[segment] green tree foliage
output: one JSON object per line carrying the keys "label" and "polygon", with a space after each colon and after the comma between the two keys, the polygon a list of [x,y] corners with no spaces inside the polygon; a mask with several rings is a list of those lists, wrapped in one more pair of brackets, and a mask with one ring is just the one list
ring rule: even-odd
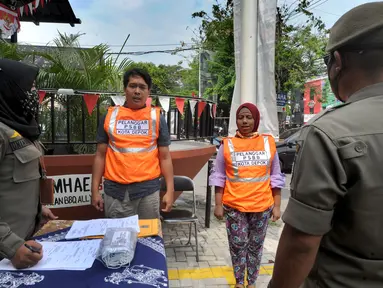
{"label": "green tree foliage", "polygon": [[[309,9],[314,5],[310,1],[302,0],[298,0],[295,5],[284,5],[278,8],[278,12],[276,16],[277,21],[276,42],[276,64],[275,69],[276,87],[277,91],[289,91],[296,88],[303,89],[304,83],[309,79],[321,75],[325,72],[322,58],[326,41],[326,30],[323,22],[312,13]],[[204,11],[192,13],[192,18],[201,18],[201,23],[199,31],[199,39],[193,39],[200,42],[202,48],[215,52],[213,59],[210,63],[209,67],[210,71],[215,77],[213,88],[207,91],[209,93],[219,95],[219,99],[223,102],[230,103],[234,88],[235,76],[234,38],[233,15],[233,0],[227,0],[223,5],[217,1],[212,7],[211,16]],[[293,24],[293,19],[301,15],[305,15],[307,19],[306,23],[302,24]]]}
{"label": "green tree foliage", "polygon": [[9,43],[2,39],[0,39],[0,58],[5,58],[19,61],[21,60],[26,56],[18,50],[18,46],[15,44]]}
{"label": "green tree foliage", "polygon": [[201,24],[199,30],[199,39],[196,41],[200,41],[201,48],[214,52],[213,60],[209,62],[209,72],[214,76],[213,87],[206,90],[206,95],[219,95],[219,100],[222,102],[231,103],[231,98],[233,93],[235,81],[235,68],[234,45],[233,7],[233,0],[227,0],[226,5],[225,6],[217,3],[212,6],[212,16],[203,11],[192,13],[192,18],[201,18]]}
{"label": "green tree foliage", "polygon": [[[80,48],[79,39],[83,34],[65,34],[59,33],[57,38],[53,40],[54,46],[34,50],[32,46],[23,47],[19,50],[23,51],[25,61],[33,62],[41,66],[37,81],[37,88],[42,89],[52,89],[69,88],[75,90],[98,91],[122,92],[122,76],[124,72],[133,62],[127,58],[122,60],[118,66],[114,66],[114,58],[107,52],[111,51],[107,45],[102,44],[86,49]],[[55,142],[77,141],[81,144],[82,140],[94,142],[96,137],[97,124],[97,114],[95,110],[89,115],[85,104],[82,95],[60,95],[48,92],[42,104],[40,119],[43,129],[42,141],[52,142],[53,135]],[[79,144],[74,146],[74,153],[91,153],[95,151],[95,146]],[[105,113],[110,102],[109,97],[101,95],[98,101],[101,114]],[[83,120],[85,124],[85,130],[81,129]],[[54,119],[52,119],[52,107],[54,111]],[[69,124],[70,134],[66,132]],[[51,100],[53,96],[55,100],[53,104]],[[67,115],[69,109],[69,123]]]}
{"label": "green tree foliage", "polygon": [[[309,10],[312,4],[309,1],[301,0],[298,5],[293,8],[285,4],[284,6],[278,7],[277,14],[276,45],[275,64],[276,78],[276,85],[277,91],[283,91],[287,92],[296,89],[302,90],[305,82],[311,78],[320,76],[325,74],[326,69],[322,59],[325,53],[325,48],[327,41],[327,31],[323,22],[318,18]],[[308,18],[304,24],[292,24],[298,15],[304,15]]]}
{"label": "green tree foliage", "polygon": [[190,63],[188,68],[185,68],[180,65],[156,65],[150,62],[136,62],[132,64],[132,67],[140,68],[145,70],[151,75],[153,84],[151,94],[176,94],[190,96],[193,91],[196,92],[198,91],[198,58],[194,57]]}

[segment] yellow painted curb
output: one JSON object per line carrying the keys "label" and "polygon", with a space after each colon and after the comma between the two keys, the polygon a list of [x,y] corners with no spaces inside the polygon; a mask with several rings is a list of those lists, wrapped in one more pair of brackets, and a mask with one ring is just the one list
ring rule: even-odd
{"label": "yellow painted curb", "polygon": [[[221,266],[219,267],[201,268],[179,269],[168,269],[168,276],[169,280],[173,280],[190,279],[197,280],[219,278],[226,278],[229,285],[235,285],[235,279],[233,273],[233,267],[227,266]],[[259,275],[272,275],[274,265],[262,265],[260,269]]]}

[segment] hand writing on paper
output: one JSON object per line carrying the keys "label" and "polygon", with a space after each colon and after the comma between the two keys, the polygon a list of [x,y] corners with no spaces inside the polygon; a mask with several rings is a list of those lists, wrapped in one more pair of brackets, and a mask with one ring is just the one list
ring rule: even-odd
{"label": "hand writing on paper", "polygon": [[103,211],[104,206],[104,202],[102,197],[100,193],[98,192],[94,192],[96,193],[92,193],[92,205],[99,211]]}
{"label": "hand writing on paper", "polygon": [[[22,245],[16,252],[11,261],[14,267],[18,269],[22,269],[31,267],[35,265],[42,259],[43,256],[42,245],[34,241],[28,241],[24,243],[27,245]],[[35,250],[41,250],[38,252],[33,252],[25,246],[29,246],[35,248]]]}

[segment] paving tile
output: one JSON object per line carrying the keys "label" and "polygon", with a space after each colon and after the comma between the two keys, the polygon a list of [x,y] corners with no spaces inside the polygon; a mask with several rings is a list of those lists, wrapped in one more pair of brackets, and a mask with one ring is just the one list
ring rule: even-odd
{"label": "paving tile", "polygon": [[[204,228],[205,213],[206,176],[196,176],[202,179],[200,183],[195,181],[197,206],[197,216],[200,222],[197,224],[198,238],[198,248],[200,259],[199,263],[196,260],[196,247],[194,244],[194,233],[192,236],[192,246],[184,246],[188,240],[189,230],[188,225],[163,225],[163,232],[166,250],[168,268],[169,270],[170,287],[181,287],[185,288],[190,287],[229,287],[235,283],[227,238],[225,223],[224,221],[219,221],[213,216],[214,202],[213,198],[210,228]],[[278,243],[283,227],[284,223],[280,220],[275,223],[270,222],[265,240],[260,275],[257,282],[257,288],[262,288],[264,284],[268,283],[271,277],[273,269],[273,264]],[[179,208],[190,204],[192,200],[192,195],[182,194],[176,203]],[[282,204],[281,209],[283,213],[287,204],[288,198],[282,198]],[[289,179],[285,181],[288,183]],[[173,247],[176,245],[180,247]]]}
{"label": "paving tile", "polygon": [[173,288],[173,287],[175,288],[182,287],[181,284],[180,280],[170,280],[169,283],[169,287]]}
{"label": "paving tile", "polygon": [[193,287],[193,283],[192,279],[181,279],[180,282],[181,287],[186,287],[188,286]]}

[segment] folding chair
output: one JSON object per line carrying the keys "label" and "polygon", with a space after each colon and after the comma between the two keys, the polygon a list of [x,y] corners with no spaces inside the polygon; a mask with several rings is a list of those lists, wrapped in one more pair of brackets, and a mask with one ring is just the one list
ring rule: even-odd
{"label": "folding chair", "polygon": [[[192,192],[193,199],[192,210],[182,209],[173,209],[169,212],[162,212],[161,210],[162,221],[169,224],[189,224],[189,237],[188,241],[185,245],[191,245],[191,236],[192,224],[194,224],[194,230],[196,253],[196,261],[199,262],[198,241],[197,229],[197,225],[198,219],[196,215],[196,206],[195,195],[194,182],[189,177],[183,176],[174,176],[174,191]],[[161,191],[166,191],[166,185],[165,180],[163,177],[161,180]]]}

